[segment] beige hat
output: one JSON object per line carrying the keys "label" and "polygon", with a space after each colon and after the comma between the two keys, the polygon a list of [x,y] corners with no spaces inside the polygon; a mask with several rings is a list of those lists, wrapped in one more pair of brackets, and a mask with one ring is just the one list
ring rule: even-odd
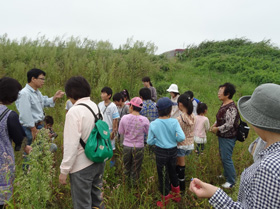
{"label": "beige hat", "polygon": [[171,84],[169,88],[168,87],[167,92],[170,92],[179,93],[178,88],[179,87],[175,84]]}

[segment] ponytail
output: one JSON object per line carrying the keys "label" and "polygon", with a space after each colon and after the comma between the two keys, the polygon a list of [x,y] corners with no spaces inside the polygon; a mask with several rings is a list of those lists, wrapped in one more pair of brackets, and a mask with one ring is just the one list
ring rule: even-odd
{"label": "ponytail", "polygon": [[187,114],[190,115],[192,114],[193,110],[193,106],[192,101],[189,95],[185,94],[181,94],[183,95],[180,95],[177,101],[178,103],[182,103],[183,105],[187,110]]}

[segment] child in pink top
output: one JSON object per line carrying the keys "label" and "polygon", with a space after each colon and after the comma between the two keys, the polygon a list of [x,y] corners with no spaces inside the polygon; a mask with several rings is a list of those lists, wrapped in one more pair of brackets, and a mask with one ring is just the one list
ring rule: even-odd
{"label": "child in pink top", "polygon": [[197,113],[195,125],[194,134],[194,140],[196,143],[197,144],[196,149],[197,154],[201,153],[202,154],[203,154],[204,146],[207,142],[206,131],[208,131],[210,127],[209,120],[206,116],[207,110],[208,109],[206,104],[200,102],[197,107]]}
{"label": "child in pink top", "polygon": [[149,126],[149,121],[146,117],[142,116],[139,112],[141,111],[143,103],[140,97],[135,97],[127,104],[130,105],[129,110],[130,114],[123,116],[120,122],[119,129],[119,133],[124,135],[123,148],[123,160],[125,169],[125,173],[127,177],[135,182],[139,179],[141,167],[144,155],[144,134],[148,134]]}

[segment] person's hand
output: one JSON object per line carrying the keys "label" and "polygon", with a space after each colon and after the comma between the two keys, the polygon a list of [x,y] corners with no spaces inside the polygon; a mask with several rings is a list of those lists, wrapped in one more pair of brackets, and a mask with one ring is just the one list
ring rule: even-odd
{"label": "person's hand", "polygon": [[113,140],[115,136],[115,132],[112,132],[110,135],[110,139]]}
{"label": "person's hand", "polygon": [[58,90],[53,97],[53,101],[55,102],[57,98],[60,98],[66,93],[61,90]]}
{"label": "person's hand", "polygon": [[211,132],[215,134],[217,133],[219,129],[217,128],[219,127],[214,126],[211,128]]}
{"label": "person's hand", "polygon": [[38,129],[35,127],[31,127],[33,128],[30,128],[33,140],[34,139],[35,139],[38,132]]}
{"label": "person's hand", "polygon": [[200,198],[208,198],[212,197],[215,193],[217,191],[218,187],[212,185],[207,183],[203,182],[200,180],[196,178],[194,178],[191,182],[189,188],[190,191],[194,193]]}
{"label": "person's hand", "polygon": [[59,180],[60,184],[65,185],[67,184],[66,179],[67,179],[67,175],[61,173],[59,176]]}
{"label": "person's hand", "polygon": [[25,153],[29,154],[32,150],[32,147],[28,145],[26,145],[24,149]]}

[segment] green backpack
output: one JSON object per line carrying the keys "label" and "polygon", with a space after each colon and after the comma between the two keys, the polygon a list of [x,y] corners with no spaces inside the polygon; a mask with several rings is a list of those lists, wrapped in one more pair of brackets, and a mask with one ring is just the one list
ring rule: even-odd
{"label": "green backpack", "polygon": [[113,152],[111,143],[110,138],[110,133],[109,128],[107,123],[102,120],[103,119],[98,106],[99,114],[98,112],[99,118],[99,120],[96,115],[88,105],[81,103],[77,105],[82,105],[88,108],[92,113],[95,119],[95,125],[89,136],[86,145],[85,143],[80,137],[80,143],[84,149],[86,154],[87,158],[96,163],[100,163],[104,162],[108,160],[113,157]]}

